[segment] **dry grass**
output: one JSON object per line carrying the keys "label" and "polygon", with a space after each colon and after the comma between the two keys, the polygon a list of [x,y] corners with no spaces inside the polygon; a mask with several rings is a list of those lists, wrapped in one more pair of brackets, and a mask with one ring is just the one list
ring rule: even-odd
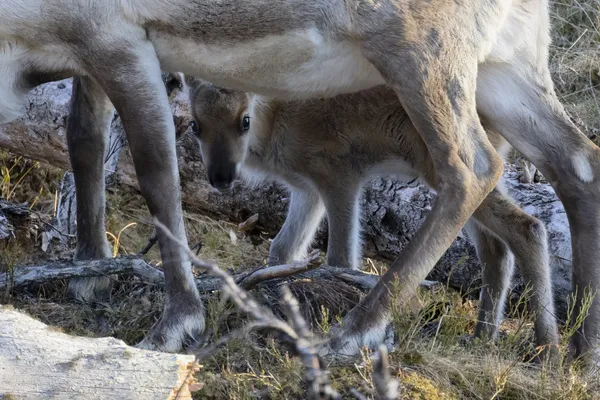
{"label": "dry grass", "polygon": [[[394,320],[397,349],[389,355],[393,374],[400,382],[402,399],[592,399],[599,395],[597,378],[579,375],[574,369],[561,370],[553,375],[526,360],[533,354],[531,320],[517,303],[512,309],[512,313],[502,327],[501,339],[497,346],[483,343],[460,344],[463,334],[472,332],[477,303],[447,288],[439,287],[432,291],[423,290],[420,295],[421,306],[418,312],[397,309]],[[16,293],[4,299],[46,323],[70,333],[89,336],[114,336],[132,344],[136,344],[161,313],[164,292],[133,277],[125,277],[116,282],[110,302],[93,306],[72,303],[61,299],[65,282],[58,282]],[[304,395],[302,366],[270,337],[259,332],[241,341],[233,341],[205,361],[196,378],[205,384],[195,397],[205,399],[302,399]],[[321,335],[358,301],[363,293],[351,287],[335,282],[318,282],[295,279],[291,286],[316,334]],[[205,242],[201,255],[212,254],[217,260],[224,249],[230,248],[226,260],[235,260],[238,266],[253,267],[262,263],[267,254],[267,243],[255,247],[240,234],[234,246],[227,231],[235,226],[193,215],[188,220],[192,232],[214,238]],[[349,399],[351,387],[368,394],[372,389],[372,362],[366,353],[360,358],[330,365],[329,370],[336,389]],[[207,326],[212,332],[211,340],[215,340],[240,326],[245,320],[233,307],[215,294],[204,299],[207,309]],[[114,230],[146,216],[137,194],[120,192],[109,195],[109,224]],[[123,232],[120,253],[137,252],[151,232],[148,226],[139,224]],[[264,303],[277,308],[278,282],[261,285],[255,296]],[[15,261],[25,252],[24,243],[11,242],[11,249],[2,254],[12,255]],[[364,260],[374,273],[383,267]],[[232,266],[219,259],[220,266]]]}
{"label": "dry grass", "polygon": [[[212,260],[218,260],[220,264],[229,266],[252,265],[261,265],[266,261],[268,253],[268,243],[264,241],[258,245],[252,244],[249,238],[238,232],[237,225],[224,221],[217,221],[200,214],[184,211],[184,217],[189,245],[193,247],[200,243],[202,244],[202,254],[205,259]],[[154,230],[153,226],[144,223],[150,219],[150,215],[141,196],[128,188],[114,189],[107,195],[107,231],[116,236],[121,230],[129,225],[130,227],[122,231],[118,254],[123,255],[137,253],[144,247]],[[160,256],[156,245],[146,256],[147,260],[156,264],[160,264]],[[111,237],[111,245],[115,241]],[[130,226],[133,222],[135,226]]]}
{"label": "dry grass", "polygon": [[559,97],[571,115],[581,120],[598,134],[600,127],[600,0],[558,0],[553,2],[552,15],[552,31],[553,45],[551,46],[550,63],[553,78]]}
{"label": "dry grass", "polygon": [[22,203],[27,202],[32,210],[46,216],[53,215],[54,211],[55,196],[63,173],[60,169],[46,165],[18,156],[10,154],[9,152],[0,150],[0,197],[16,203]]}

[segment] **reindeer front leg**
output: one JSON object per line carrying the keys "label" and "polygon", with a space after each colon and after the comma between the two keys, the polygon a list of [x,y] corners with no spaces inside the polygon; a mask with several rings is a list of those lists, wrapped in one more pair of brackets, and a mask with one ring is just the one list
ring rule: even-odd
{"label": "reindeer front leg", "polygon": [[[420,2],[411,9],[412,15],[381,27],[382,14],[377,20],[377,12],[392,12],[384,7],[372,10],[373,26],[379,25],[380,35],[369,33],[362,46],[367,57],[381,73],[387,84],[396,91],[404,108],[426,144],[434,163],[438,194],[436,201],[424,224],[373,289],[344,319],[341,325],[332,330],[332,338],[322,352],[332,351],[347,354],[357,354],[362,346],[375,346],[382,342],[395,302],[406,303],[413,297],[419,284],[433,268],[439,259],[452,243],[469,218],[500,179],[503,165],[500,157],[489,141],[477,114],[475,103],[479,45],[487,39],[477,34],[479,25],[490,26],[494,17],[492,11],[486,15],[489,21],[472,14],[479,12],[471,1],[467,7],[455,2]],[[444,19],[444,15],[453,15],[452,19]],[[412,25],[418,18],[418,29]]]}
{"label": "reindeer front leg", "polygon": [[[165,87],[161,78],[161,69],[153,47],[142,30],[134,27],[127,42],[121,32],[118,41],[103,40],[86,44],[87,51],[86,68],[102,86],[119,113],[124,125],[141,191],[151,213],[183,243],[187,243],[181,206],[179,174],[177,166],[174,125]],[[159,230],[158,239],[164,269],[166,294],[163,314],[139,346],[145,348],[173,352],[178,351],[185,345],[197,340],[205,325],[203,305],[194,281],[190,262],[184,250]]]}

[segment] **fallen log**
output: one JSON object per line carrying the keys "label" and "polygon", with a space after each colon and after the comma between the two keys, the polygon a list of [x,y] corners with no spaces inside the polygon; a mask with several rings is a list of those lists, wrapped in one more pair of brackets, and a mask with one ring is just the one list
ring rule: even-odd
{"label": "fallen log", "polygon": [[[34,284],[40,284],[62,279],[130,274],[139,277],[143,282],[164,286],[164,273],[137,256],[124,256],[115,258],[85,261],[62,260],[40,265],[17,266],[9,273],[0,274],[0,292],[17,288],[22,288]],[[251,290],[261,283],[277,279],[282,279],[300,275],[305,279],[338,279],[366,291],[372,289],[379,280],[379,275],[371,274],[358,270],[320,265],[317,261],[319,253],[313,252],[307,259],[287,264],[251,269],[232,274],[234,281],[245,290]],[[196,279],[196,285],[201,293],[210,293],[220,289],[223,283],[220,279],[206,274],[200,274]],[[430,289],[439,282],[426,280],[421,283],[421,287]]]}
{"label": "fallen log", "polygon": [[31,399],[51,398],[56,399],[85,398],[102,400],[125,399],[138,400],[155,399],[191,399],[191,392],[196,384],[192,378],[192,373],[199,368],[193,355],[172,354],[138,349],[114,338],[97,338],[79,337],[65,334],[9,307],[0,306],[0,398]]}
{"label": "fallen log", "polygon": [[[14,267],[10,273],[0,274],[0,291],[26,287],[33,284],[40,284],[50,282],[54,280],[87,277],[131,274],[139,277],[143,282],[164,286],[164,273],[137,256],[125,256],[116,258],[86,261],[63,260],[40,265],[20,266]],[[355,270],[320,265],[316,262],[318,254],[314,253],[305,260],[288,264],[252,269],[232,274],[234,281],[245,290],[251,290],[261,283],[276,279],[281,279],[299,275],[308,279],[338,279],[359,287],[366,291],[372,288],[377,282],[378,276]],[[223,284],[220,279],[206,274],[200,274],[195,280],[200,293],[208,293],[218,290]],[[431,281],[426,281],[422,284],[426,287],[431,286]]]}

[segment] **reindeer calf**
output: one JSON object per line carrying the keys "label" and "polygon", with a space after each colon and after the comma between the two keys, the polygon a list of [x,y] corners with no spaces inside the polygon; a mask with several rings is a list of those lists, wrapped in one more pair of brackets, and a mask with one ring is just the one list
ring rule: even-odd
{"label": "reindeer calf", "polygon": [[[210,83],[186,76],[194,121],[192,130],[199,142],[211,185],[220,190],[228,190],[239,174],[249,180],[266,176],[284,183],[292,192],[286,221],[272,243],[269,256],[272,262],[284,263],[300,258],[305,254],[324,215],[328,218],[328,235],[327,264],[335,266],[358,268],[360,257],[360,212],[359,199],[363,182],[374,176],[389,175],[409,179],[420,176],[434,189],[440,185],[429,151],[394,94],[389,88],[382,86],[353,94],[308,101],[284,101],[216,87]],[[477,336],[496,337],[514,267],[514,254],[526,280],[533,288],[532,310],[536,313],[536,339],[538,345],[558,343],[549,269],[546,231],[542,222],[526,213],[513,203],[498,187],[484,201],[467,225],[469,234],[474,242],[483,267],[483,282],[479,319],[475,332]],[[488,137],[498,151],[504,152],[508,143],[497,133],[488,130]]]}

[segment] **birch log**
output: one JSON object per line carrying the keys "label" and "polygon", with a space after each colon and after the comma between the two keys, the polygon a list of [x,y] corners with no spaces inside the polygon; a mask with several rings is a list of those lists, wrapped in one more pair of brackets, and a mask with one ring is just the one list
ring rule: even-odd
{"label": "birch log", "polygon": [[197,368],[194,355],[171,354],[138,349],[127,345],[122,341],[112,338],[92,338],[67,335],[9,307],[0,307],[0,398],[31,399],[94,399],[101,400],[128,399],[132,400],[163,399],[191,399],[190,385],[195,385],[191,373]]}

